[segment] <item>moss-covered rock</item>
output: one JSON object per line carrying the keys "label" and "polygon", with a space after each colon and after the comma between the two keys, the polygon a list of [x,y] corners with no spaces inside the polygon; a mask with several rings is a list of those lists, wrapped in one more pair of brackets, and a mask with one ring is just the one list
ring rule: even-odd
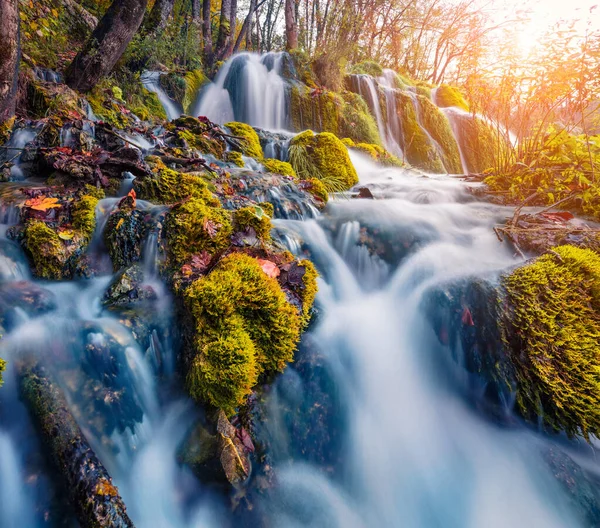
{"label": "moss-covered rock", "polygon": [[99,200],[96,196],[88,195],[87,194],[82,196],[73,203],[71,212],[72,216],[73,227],[77,230],[85,242],[86,246],[90,242],[94,233],[96,225],[95,210]]}
{"label": "moss-covered rock", "polygon": [[500,140],[491,125],[478,116],[465,113],[457,113],[453,118],[456,122],[455,130],[462,157],[466,166],[466,170],[470,173],[482,173],[489,169],[495,167],[499,152],[504,150],[504,142]]}
{"label": "moss-covered rock", "polygon": [[271,238],[270,233],[272,228],[271,219],[273,212],[273,205],[267,202],[259,205],[246,207],[233,211],[233,222],[237,231],[243,231],[249,228],[254,229],[258,238],[263,241],[267,241]]}
{"label": "moss-covered rock", "polygon": [[6,367],[6,361],[1,358],[0,359],[0,385],[1,387],[3,383],[2,374],[5,371]]}
{"label": "moss-covered rock", "polygon": [[128,268],[133,264],[141,261],[142,255],[142,247],[146,234],[146,226],[144,220],[144,214],[140,211],[127,207],[121,207],[112,212],[106,222],[103,235],[105,244],[112,261],[114,271],[118,271],[124,268]]}
{"label": "moss-covered rock", "polygon": [[348,154],[347,149],[341,141],[334,135],[330,133],[315,134],[309,130],[294,137],[290,144],[290,162],[298,176],[302,179],[318,178],[329,192],[334,192],[346,190],[358,183],[358,176]]}
{"label": "moss-covered rock", "polygon": [[378,77],[383,75],[383,69],[380,64],[374,61],[366,60],[354,65],[351,69],[351,73],[356,74],[362,74],[369,75],[373,77]]}
{"label": "moss-covered rock", "polygon": [[600,255],[590,250],[560,245],[547,254],[505,276],[503,282],[506,289],[509,312],[504,320],[505,339],[508,344],[517,379],[517,403],[524,416],[535,422],[538,416],[548,428],[558,431],[563,429],[570,436],[580,434],[587,438],[600,434],[600,302]]}
{"label": "moss-covered rock", "polygon": [[450,107],[456,107],[469,112],[469,106],[461,93],[457,88],[442,83],[435,91],[435,104],[441,108]]}
{"label": "moss-covered rock", "polygon": [[309,192],[316,198],[324,203],[328,202],[329,195],[327,189],[320,179],[314,178],[309,179],[305,180],[306,187]]}
{"label": "moss-covered rock", "polygon": [[261,161],[264,156],[263,150],[260,141],[259,137],[255,130],[248,124],[236,122],[231,122],[224,125],[230,130],[232,135],[241,138],[239,151],[246,155]]}
{"label": "moss-covered rock", "polygon": [[195,70],[189,71],[185,74],[185,91],[181,102],[185,112],[188,112],[193,104],[202,86],[209,81],[205,74],[200,70]]}
{"label": "moss-covered rock", "polygon": [[450,123],[445,115],[441,112],[437,106],[426,97],[419,95],[417,98],[420,109],[420,117],[422,125],[427,131],[431,137],[439,146],[442,151],[442,159],[445,170],[449,173],[454,174],[462,173],[462,166],[459,148],[453,133]]}
{"label": "moss-covered rock", "polygon": [[199,199],[212,206],[216,206],[220,203],[212,194],[209,190],[206,181],[199,176],[191,173],[181,173],[160,165],[156,166],[152,176],[134,179],[134,187],[138,198],[160,204],[173,204],[189,198],[194,198]]}
{"label": "moss-covered rock", "polygon": [[292,358],[299,338],[301,319],[295,308],[289,304],[277,281],[266,274],[257,260],[247,255],[237,253],[226,257],[211,274],[194,282],[185,292],[185,303],[195,322],[195,332],[194,351],[186,379],[188,389],[193,397],[208,402],[230,414],[243,402],[257,381],[260,373],[281,371]]}
{"label": "moss-covered rock", "polygon": [[443,164],[437,150],[430,140],[427,134],[419,124],[418,118],[413,97],[403,92],[396,92],[396,109],[397,115],[400,121],[403,140],[404,154],[409,164],[434,173],[441,173],[445,172]]}
{"label": "moss-covered rock", "polygon": [[359,143],[355,143],[349,138],[344,138],[342,141],[348,148],[353,149],[368,155],[375,161],[384,166],[404,167],[405,165],[400,159],[386,151],[385,149],[380,146],[375,144]]}
{"label": "moss-covered rock", "polygon": [[141,87],[138,94],[126,95],[128,101],[128,105],[132,112],[142,120],[145,121],[149,121],[154,118],[161,120],[167,120],[167,115],[156,93],[151,92],[145,88]]}
{"label": "moss-covered rock", "polygon": [[294,169],[290,163],[281,161],[276,159],[269,158],[263,160],[262,163],[267,171],[271,173],[278,174],[286,176],[297,177]]}
{"label": "moss-covered rock", "polygon": [[233,230],[229,211],[226,211],[219,207],[212,207],[200,198],[191,198],[175,206],[169,211],[166,221],[166,230],[169,256],[172,265],[180,266],[190,259],[192,255],[207,251],[210,255],[225,250],[230,244],[230,240]]}
{"label": "moss-covered rock", "polygon": [[64,245],[57,232],[49,227],[43,222],[39,220],[29,220],[25,227],[23,240],[25,248],[32,260],[36,276],[44,279],[57,280],[63,278],[65,265],[67,260],[67,253]]}
{"label": "moss-covered rock", "polygon": [[239,167],[244,167],[245,165],[242,155],[242,153],[237,151],[226,151],[223,157],[224,161],[226,161],[234,164]]}

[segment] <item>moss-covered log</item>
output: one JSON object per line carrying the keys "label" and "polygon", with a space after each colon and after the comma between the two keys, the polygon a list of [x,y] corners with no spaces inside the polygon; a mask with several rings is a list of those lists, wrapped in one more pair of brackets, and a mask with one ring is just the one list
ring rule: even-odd
{"label": "moss-covered log", "polygon": [[63,479],[81,526],[86,527],[128,528],[134,526],[126,512],[126,508],[108,473],[91,448],[68,408],[65,397],[60,389],[49,377],[47,372],[40,365],[23,365],[19,372],[21,396],[32,415],[42,437],[49,451],[50,458],[55,464]]}

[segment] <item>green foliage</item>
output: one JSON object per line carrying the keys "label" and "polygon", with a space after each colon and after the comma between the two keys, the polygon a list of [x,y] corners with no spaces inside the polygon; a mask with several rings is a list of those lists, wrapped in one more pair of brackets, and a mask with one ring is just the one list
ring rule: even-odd
{"label": "green foliage", "polygon": [[79,233],[86,245],[90,242],[94,233],[96,225],[95,212],[96,207],[99,201],[97,197],[90,195],[84,195],[76,201],[75,201],[72,207],[72,220],[73,226]]}
{"label": "green foliage", "polygon": [[37,220],[30,220],[26,225],[24,233],[24,246],[32,259],[37,276],[44,279],[57,280],[62,278],[63,274],[63,268],[66,260],[64,247],[63,243],[56,232],[48,227],[44,222]]}
{"label": "green foliage", "polygon": [[507,317],[507,340],[510,344],[518,382],[517,402],[524,415],[532,421],[539,415],[546,426],[554,430],[565,430],[569,436],[581,434],[586,438],[600,433],[600,255],[590,250],[567,246],[560,246],[529,264],[519,268],[503,279],[511,312]]}
{"label": "green foliage", "polygon": [[326,132],[315,135],[312,131],[308,130],[294,137],[291,142],[289,152],[290,162],[299,178],[304,179],[318,178],[329,192],[340,192],[350,188],[358,182],[358,177],[349,157],[346,147],[335,135]]}
{"label": "green foliage", "polygon": [[[486,178],[485,182],[493,191],[506,193],[507,201],[520,202],[537,192],[537,197],[531,204],[549,205],[572,194],[577,195],[579,211],[600,220],[600,188],[596,181],[595,175],[600,175],[600,136],[575,135],[562,128],[550,125],[543,134],[539,134],[537,139],[524,139],[523,143],[531,141],[531,145],[522,147],[515,162]],[[564,204],[570,207],[575,207],[575,200]]]}
{"label": "green foliage", "polygon": [[374,61],[368,60],[359,63],[351,67],[350,73],[355,74],[362,74],[369,75],[373,77],[379,77],[383,75],[383,69],[380,64]]}
{"label": "green foliage", "polygon": [[224,125],[230,130],[232,135],[242,138],[241,141],[240,151],[244,154],[260,161],[262,160],[264,156],[259,137],[254,129],[248,124],[236,122],[231,122]]}
{"label": "green foliage", "polygon": [[367,104],[360,95],[350,92],[345,92],[342,96],[343,100],[342,102],[339,126],[337,132],[330,130],[340,137],[348,137],[357,142],[382,145],[376,121],[370,112]]}
{"label": "green foliage", "polygon": [[[139,198],[161,204],[173,204],[184,200],[190,198],[198,199],[212,206],[218,206],[219,202],[208,189],[206,182],[200,177],[196,175],[188,173],[182,173],[166,168],[161,162],[152,176],[134,179],[134,187]],[[151,162],[153,158],[149,158]]]}
{"label": "green foliage", "polygon": [[196,334],[194,355],[186,381],[190,394],[197,399],[207,401],[231,414],[244,400],[256,383],[261,372],[273,372],[282,371],[287,363],[291,361],[299,338],[301,321],[296,309],[288,302],[277,281],[267,276],[256,259],[237,252],[223,259],[209,275],[194,282],[185,292],[185,304],[195,320]]}
{"label": "green foliage", "polygon": [[457,88],[442,83],[436,90],[435,95],[435,102],[440,108],[449,107],[456,107],[469,112],[469,106],[461,93]]}
{"label": "green foliage", "polygon": [[296,173],[290,163],[281,161],[276,159],[268,158],[261,161],[267,171],[271,173],[294,177],[296,177]]}
{"label": "green foliage", "polygon": [[309,185],[308,190],[313,196],[324,203],[328,202],[329,195],[327,189],[320,179],[314,178],[310,178],[305,180]]}
{"label": "green foliage", "polygon": [[250,227],[254,229],[258,238],[263,241],[269,241],[271,237],[270,233],[272,228],[271,219],[273,212],[272,205],[268,203],[259,205],[244,207],[233,212],[233,222],[237,231],[242,231]]}
{"label": "green foliage", "polygon": [[203,251],[213,254],[228,248],[233,230],[230,218],[230,213],[219,207],[212,207],[206,204],[204,200],[194,197],[176,205],[169,211],[166,221],[167,244],[171,263],[176,266],[181,265],[190,259],[192,255],[199,254]]}

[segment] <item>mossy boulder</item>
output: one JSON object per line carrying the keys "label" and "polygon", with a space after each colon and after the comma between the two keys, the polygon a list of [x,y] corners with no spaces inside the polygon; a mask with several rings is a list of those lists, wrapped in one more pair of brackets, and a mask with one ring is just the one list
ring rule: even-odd
{"label": "mossy boulder", "polygon": [[190,361],[186,379],[188,390],[194,398],[208,402],[230,414],[241,404],[257,382],[261,372],[279,372],[291,361],[300,335],[301,318],[296,309],[289,303],[277,280],[268,276],[263,270],[258,260],[245,254],[237,253],[228,256],[207,276],[196,281],[184,292],[185,303],[194,320],[195,326],[194,350]]}
{"label": "mossy boulder", "polygon": [[95,214],[97,205],[99,200],[98,197],[86,194],[82,196],[73,203],[71,210],[73,226],[79,233],[86,245],[90,242],[94,233],[96,225],[96,218]]}
{"label": "mossy boulder", "polygon": [[240,138],[240,146],[238,150],[243,154],[258,160],[262,160],[264,156],[263,150],[260,141],[259,137],[255,130],[248,124],[236,122],[229,122],[224,125],[230,130],[232,135]]}
{"label": "mossy boulder", "polygon": [[118,271],[124,268],[128,268],[133,264],[141,261],[142,257],[142,248],[147,229],[144,220],[144,214],[139,210],[127,207],[120,207],[111,213],[106,222],[103,235],[106,246],[112,262],[114,271]]}
{"label": "mossy boulder", "polygon": [[272,228],[271,219],[273,215],[273,205],[267,202],[259,205],[244,207],[233,212],[233,223],[237,231],[244,231],[250,228],[254,229],[258,239],[262,241],[269,241],[271,237],[270,233]]}
{"label": "mossy boulder", "polygon": [[191,116],[183,115],[169,124],[169,129],[175,133],[182,147],[196,149],[202,153],[212,155],[218,159],[222,159],[226,148],[225,141],[221,138],[215,138],[209,133],[211,125]]}
{"label": "mossy boulder", "polygon": [[373,77],[378,77],[383,75],[383,69],[380,64],[374,61],[368,60],[356,64],[350,69],[351,73],[356,74],[362,74],[369,75]]}
{"label": "mossy boulder", "polygon": [[328,132],[316,134],[309,130],[294,137],[290,144],[290,162],[299,178],[304,179],[315,178],[321,180],[327,190],[333,192],[346,190],[358,183],[358,176],[348,154],[347,147],[334,135]]}
{"label": "mossy boulder", "polygon": [[223,157],[224,161],[231,163],[241,168],[245,166],[244,159],[243,161],[242,153],[237,151],[226,151]]}
{"label": "mossy boulder", "polygon": [[276,159],[268,158],[270,159],[264,159],[262,162],[263,165],[268,172],[282,175],[286,176],[297,177],[294,169],[290,163],[281,161]]}
{"label": "mossy boulder", "polygon": [[456,107],[469,112],[469,106],[461,93],[457,88],[442,83],[435,91],[435,103],[439,108],[452,107]]}
{"label": "mossy boulder", "polygon": [[189,71],[185,74],[185,90],[181,102],[185,112],[188,112],[193,104],[202,86],[209,81],[203,71],[199,70],[195,70]]}
{"label": "mossy boulder", "polygon": [[189,260],[192,255],[206,251],[211,255],[224,250],[230,245],[233,232],[231,220],[231,213],[219,207],[212,207],[200,198],[192,198],[174,206],[166,216],[166,228],[168,249],[171,265],[180,266]]}
{"label": "mossy boulder", "polygon": [[199,199],[212,206],[216,206],[220,203],[212,194],[209,190],[206,182],[201,176],[191,173],[181,173],[159,164],[160,165],[154,165],[155,169],[151,176],[134,179],[134,188],[138,197],[158,204],[173,204],[189,198],[194,198]]}
{"label": "mossy boulder", "polygon": [[33,263],[35,275],[43,279],[55,280],[59,280],[64,277],[66,263],[68,258],[66,247],[56,231],[52,229],[42,221],[38,220],[31,220],[26,223],[24,233],[23,244],[25,249],[31,258]]}
{"label": "mossy boulder", "polygon": [[567,246],[560,246],[532,262],[516,269],[502,279],[509,309],[504,322],[504,333],[515,369],[517,382],[517,405],[524,416],[533,422],[539,418],[547,428],[557,431],[564,430],[569,436],[582,435],[587,439],[600,434],[600,309],[600,255],[591,250]]}

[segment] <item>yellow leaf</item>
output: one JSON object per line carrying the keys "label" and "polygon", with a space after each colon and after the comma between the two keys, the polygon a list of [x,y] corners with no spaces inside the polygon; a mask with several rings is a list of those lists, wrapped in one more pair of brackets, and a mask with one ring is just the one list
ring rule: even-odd
{"label": "yellow leaf", "polygon": [[58,11],[55,9],[50,10],[52,11],[52,15],[55,17],[58,17]]}
{"label": "yellow leaf", "polygon": [[62,240],[70,240],[74,238],[75,232],[72,230],[66,230],[59,232],[58,235]]}
{"label": "yellow leaf", "polygon": [[123,225],[124,221],[124,220],[122,217],[117,224],[116,228],[117,230]]}

